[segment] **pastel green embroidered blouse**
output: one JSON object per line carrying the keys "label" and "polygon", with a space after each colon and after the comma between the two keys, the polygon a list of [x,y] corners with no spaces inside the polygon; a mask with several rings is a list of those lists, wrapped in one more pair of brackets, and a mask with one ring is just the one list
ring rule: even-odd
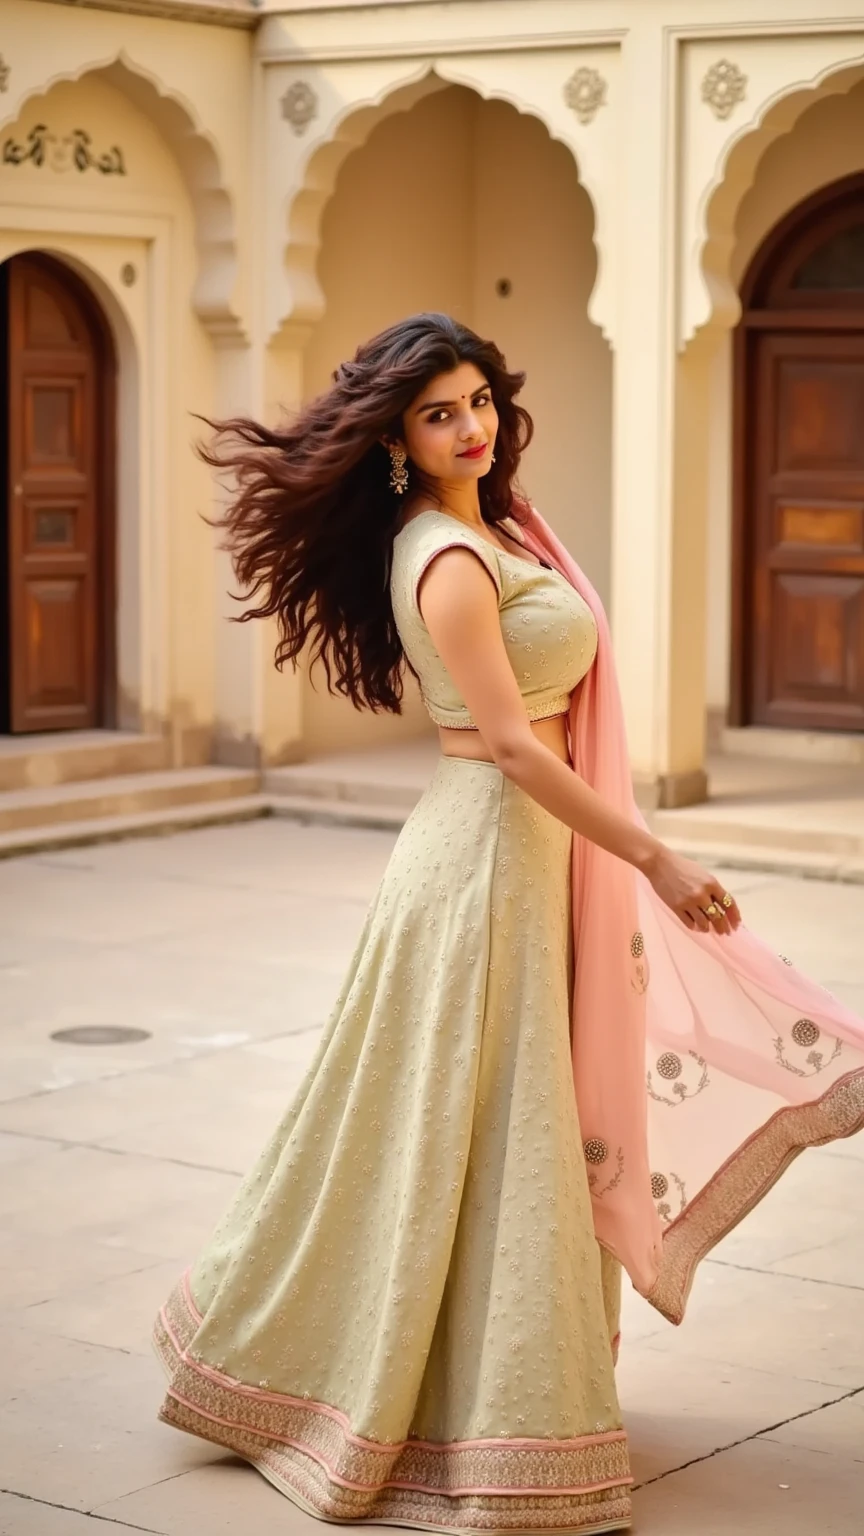
{"label": "pastel green embroidered blouse", "polygon": [[423,701],[432,720],[438,725],[462,730],[476,727],[429,635],[417,602],[418,582],[432,559],[446,547],[467,547],[479,556],[496,585],[503,640],[530,719],[535,721],[567,712],[571,694],[590,668],[596,656],[597,634],[594,618],[583,599],[561,574],[499,549],[451,515],[429,509],[409,521],[395,537],[391,575],[391,596],[395,619],[406,657],[419,679]]}

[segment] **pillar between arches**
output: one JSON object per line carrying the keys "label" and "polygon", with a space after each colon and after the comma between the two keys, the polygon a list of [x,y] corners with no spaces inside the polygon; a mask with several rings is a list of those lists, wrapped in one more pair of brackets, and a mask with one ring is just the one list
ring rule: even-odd
{"label": "pillar between arches", "polygon": [[[629,80],[624,93],[632,119],[622,138],[622,195],[626,229],[639,230],[639,238],[621,244],[613,413],[612,627],[637,799],[647,808],[685,806],[707,799],[705,645],[707,502],[708,365],[712,345],[695,344],[679,357],[676,352],[675,156],[669,152],[676,132],[674,101],[666,87],[663,29],[647,18],[632,30],[624,56]],[[637,105],[645,96],[663,104],[662,111],[645,115]]]}
{"label": "pillar between arches", "polygon": [[[213,556],[216,593],[216,698],[215,755],[217,762],[239,766],[263,767],[298,761],[303,755],[302,676],[288,666],[280,673],[273,664],[279,634],[274,620],[235,623],[244,606],[231,595],[238,591],[228,554],[217,547]],[[283,409],[296,410],[302,401],[302,349],[306,335],[286,327],[269,348],[224,346],[217,353],[217,418],[245,415],[261,421],[275,422]]]}

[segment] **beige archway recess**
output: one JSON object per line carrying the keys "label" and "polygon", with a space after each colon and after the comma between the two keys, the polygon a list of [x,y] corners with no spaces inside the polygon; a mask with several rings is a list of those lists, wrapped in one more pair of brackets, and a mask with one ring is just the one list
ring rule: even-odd
{"label": "beige archway recess", "polygon": [[215,339],[242,342],[248,339],[235,300],[238,267],[236,222],[231,198],[225,186],[218,155],[211,137],[201,128],[191,104],[177,93],[165,89],[161,82],[121,51],[107,60],[86,62],[74,70],[57,75],[18,102],[14,112],[0,127],[9,127],[33,98],[47,96],[56,84],[99,78],[123,94],[159,130],[177,160],[193,209],[198,268],[191,300],[194,311]]}
{"label": "beige archway recess", "polygon": [[[268,329],[271,344],[283,341],[302,345],[309,329],[324,315],[325,301],[316,273],[321,237],[321,220],[343,162],[352,151],[362,146],[378,123],[395,113],[408,111],[426,96],[459,84],[483,100],[504,102],[523,115],[538,119],[553,140],[561,140],[573,153],[582,183],[594,207],[597,278],[589,303],[589,317],[613,346],[613,260],[609,242],[605,242],[601,260],[599,189],[606,184],[601,163],[613,153],[612,118],[600,112],[594,121],[583,120],[582,125],[565,100],[564,85],[574,66],[571,58],[552,59],[550,69],[560,102],[535,101],[513,91],[508,72],[461,68],[457,59],[437,60],[433,66],[425,62],[409,77],[389,81],[366,99],[356,99],[331,120],[326,141],[314,147],[305,165],[297,166],[298,181],[287,197],[286,233],[281,280],[271,299],[271,318]],[[595,147],[592,157],[586,153],[589,127]],[[617,59],[603,65],[608,74]]]}
{"label": "beige archway recess", "polygon": [[324,209],[334,190],[340,168],[350,153],[364,144],[376,125],[386,117],[409,110],[423,98],[445,88],[446,82],[424,66],[415,79],[394,89],[388,87],[377,100],[349,109],[333,126],[330,138],[313,151],[306,166],[302,184],[289,203],[284,259],[289,286],[290,311],[280,315],[274,330],[314,325],[325,312],[326,302],[316,271],[321,239],[321,222]]}
{"label": "beige archway recess", "polygon": [[[837,64],[830,64],[807,80],[784,85],[765,97],[757,113],[726,140],[709,182],[702,188],[695,211],[682,210],[682,298],[678,344],[685,347],[699,329],[707,326],[723,331],[732,330],[741,316],[735,269],[736,219],[741,203],[752,185],[765,152],[776,139],[791,132],[802,115],[818,101],[847,93],[864,78],[864,54]],[[691,246],[688,231],[695,227],[695,238]]]}
{"label": "beige archway recess", "polygon": [[[552,136],[538,114],[521,112],[509,100],[485,99],[469,86],[428,80],[406,111],[377,113],[361,143],[343,160],[323,213],[315,273],[322,295],[321,313],[303,350],[301,389],[306,398],[326,388],[338,359],[349,356],[360,339],[419,309],[444,309],[500,344],[513,365],[527,371],[525,404],[535,417],[537,432],[523,471],[526,488],[605,593],[609,590],[610,554],[612,359],[608,343],[586,313],[597,269],[594,208],[569,145]],[[304,676],[300,727],[305,751],[314,753],[358,749],[429,732],[428,722],[410,688],[406,713],[399,721],[360,716],[341,700],[328,697],[319,670]],[[274,377],[273,400],[284,404],[294,376]],[[271,349],[280,362],[292,353],[289,321],[280,336],[284,345]],[[424,194],[403,217],[411,177]]]}

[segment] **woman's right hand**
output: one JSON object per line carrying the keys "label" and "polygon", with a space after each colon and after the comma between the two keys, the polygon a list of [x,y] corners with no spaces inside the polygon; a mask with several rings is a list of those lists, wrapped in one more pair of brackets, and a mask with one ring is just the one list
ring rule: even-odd
{"label": "woman's right hand", "polygon": [[[656,893],[686,926],[704,932],[728,935],[740,925],[741,915],[734,898],[728,906],[723,905],[727,893],[723,883],[697,863],[659,844],[644,867],[644,872]],[[712,907],[717,910],[717,916],[709,918],[705,912]]]}

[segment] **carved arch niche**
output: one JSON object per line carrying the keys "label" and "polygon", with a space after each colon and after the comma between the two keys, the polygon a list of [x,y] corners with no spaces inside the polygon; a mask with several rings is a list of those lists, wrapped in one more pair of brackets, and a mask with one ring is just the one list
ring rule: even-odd
{"label": "carved arch niche", "polygon": [[[299,135],[310,134],[310,150],[296,155],[286,192],[279,242],[279,270],[272,272],[268,331],[271,337],[300,338],[321,318],[325,302],[316,275],[323,212],[333,192],[339,171],[347,156],[366,142],[374,127],[395,113],[407,112],[423,98],[458,84],[485,101],[502,101],[542,123],[551,138],[563,142],[573,154],[579,178],[593,205],[598,255],[596,283],[590,299],[589,316],[609,342],[614,344],[614,243],[608,236],[609,211],[601,216],[602,194],[614,172],[614,125],[607,101],[607,73],[615,75],[617,52],[607,61],[600,60],[604,74],[565,53],[534,60],[532,90],[507,55],[465,61],[450,57],[423,63],[410,77],[396,76],[391,66],[386,82],[374,82],[370,71],[369,93],[346,104],[343,96],[336,98],[325,136],[320,129],[327,116],[329,92],[322,91],[322,100],[305,79],[295,78],[280,93],[282,115]],[[594,91],[589,102],[574,96],[572,82],[583,75]]]}
{"label": "carved arch niche", "polygon": [[[762,100],[748,121],[732,116],[726,138],[718,144],[715,162],[705,180],[698,201],[686,197],[682,228],[682,284],[680,344],[686,345],[703,325],[730,331],[741,317],[737,252],[737,223],[740,211],[772,144],[783,136],[792,134],[803,115],[820,103],[848,93],[864,81],[864,55],[831,63],[804,79],[786,78],[771,89],[766,79]],[[812,39],[803,41],[811,67],[816,48]],[[747,100],[755,92],[754,83],[749,83]],[[702,155],[709,153],[707,135]],[[797,197],[807,195],[802,187]]]}
{"label": "carved arch niche", "polygon": [[[132,169],[122,145],[101,134],[98,141],[85,123],[63,124],[58,134],[52,119],[52,93],[61,85],[99,81],[119,92],[156,130],[175,159],[189,199],[194,227],[196,270],[190,304],[210,334],[219,339],[244,339],[245,328],[237,306],[238,246],[234,206],[224,180],[217,147],[198,120],[191,104],[121,53],[108,60],[90,63],[56,79],[21,103],[16,120],[0,129],[0,154],[8,174],[12,166],[49,168],[70,169],[132,189]],[[147,196],[143,191],[140,206],[146,212]]]}

